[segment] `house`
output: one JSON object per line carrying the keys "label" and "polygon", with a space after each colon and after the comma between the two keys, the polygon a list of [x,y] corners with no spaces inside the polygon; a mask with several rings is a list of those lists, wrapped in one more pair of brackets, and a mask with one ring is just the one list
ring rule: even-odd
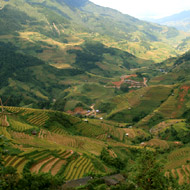
{"label": "house", "polygon": [[120,183],[116,180],[108,177],[104,179],[106,185],[111,186],[113,186],[118,184]]}
{"label": "house", "polygon": [[78,187],[82,186],[87,185],[90,180],[92,180],[92,177],[85,177],[83,178],[75,180],[72,180],[67,182],[62,186],[62,190],[65,190]]}
{"label": "house", "polygon": [[31,135],[35,135],[33,136],[37,135],[37,131],[35,130],[34,129],[31,133],[33,134]]}
{"label": "house", "polygon": [[123,175],[119,174],[114,174],[116,175],[107,176],[103,177],[104,181],[105,181],[106,185],[111,186],[117,185],[118,184],[124,181],[125,179]]}
{"label": "house", "polygon": [[[89,181],[91,181],[93,179],[90,175],[89,177],[85,177],[80,179],[74,180],[69,181],[67,182],[62,186],[62,190],[68,190],[73,188],[74,189],[78,187],[87,185]],[[98,179],[100,179],[103,180],[106,185],[110,186],[114,186],[125,181],[125,179],[123,175],[119,174],[114,174],[114,175],[102,177]]]}

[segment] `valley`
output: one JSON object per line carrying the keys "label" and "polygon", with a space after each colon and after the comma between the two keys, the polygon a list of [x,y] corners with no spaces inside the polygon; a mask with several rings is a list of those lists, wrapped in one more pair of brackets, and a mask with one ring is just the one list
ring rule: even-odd
{"label": "valley", "polygon": [[[190,46],[188,42],[190,35],[189,31],[180,31],[175,28],[140,20],[112,9],[99,6],[87,0],[16,0],[3,0],[0,5],[0,128],[0,189],[18,189],[34,190],[41,189],[65,189],[64,183],[78,184],[70,188],[85,190],[116,189],[145,190],[149,189],[190,190],[190,74]],[[77,179],[84,181],[84,186],[79,185]],[[110,180],[115,174],[118,178]],[[119,179],[118,174],[123,180]]]}

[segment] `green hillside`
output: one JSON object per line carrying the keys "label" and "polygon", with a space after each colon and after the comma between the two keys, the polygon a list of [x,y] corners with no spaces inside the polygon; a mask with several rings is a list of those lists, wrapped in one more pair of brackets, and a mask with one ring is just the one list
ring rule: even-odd
{"label": "green hillside", "polygon": [[[50,65],[39,59],[28,55],[22,54],[19,49],[10,43],[6,43],[0,42],[0,57],[1,55],[0,66],[1,70],[0,77],[1,81],[0,87],[1,87],[0,91],[1,97],[5,100],[9,97],[8,105],[29,105],[34,107],[45,108],[43,107],[49,108],[53,106],[53,100],[58,101],[68,96],[68,100],[82,92],[83,92],[83,96],[77,98],[80,104],[80,101],[87,106],[90,106],[97,97],[104,100],[104,96],[111,92],[110,97],[115,96],[114,89],[105,88],[104,86],[122,75],[130,72],[130,69],[138,68],[142,65],[150,64],[150,62],[140,59],[126,52],[113,48],[109,48],[98,42],[91,42],[85,43],[77,49],[70,49],[68,53],[72,56],[74,53],[76,56],[76,61],[68,68],[58,68],[54,67],[54,64]],[[91,94],[87,91],[92,87]],[[92,88],[94,85],[98,88]],[[54,108],[58,108],[56,104]],[[99,94],[100,90],[103,92]],[[63,106],[62,110],[64,110]]]}
{"label": "green hillside", "polygon": [[186,53],[173,59],[170,59],[165,61],[160,64],[159,63],[159,67],[162,67],[166,69],[167,73],[168,74],[162,74],[162,72],[159,76],[152,78],[151,83],[152,84],[159,84],[157,83],[170,84],[183,83],[190,80],[188,79],[190,79],[188,74],[189,70],[189,63],[190,53],[188,50]]}
{"label": "green hillside", "polygon": [[[57,112],[49,110],[40,110],[28,108],[8,107],[3,108],[10,114],[7,118],[8,126],[0,126],[0,134],[4,136],[10,143],[8,147],[9,152],[8,156],[3,157],[6,166],[11,166],[16,167],[19,173],[22,173],[24,168],[28,168],[32,172],[49,172],[53,175],[64,175],[67,180],[81,178],[86,173],[92,172],[102,174],[113,171],[115,167],[106,166],[99,157],[103,148],[110,146],[117,146],[117,145],[131,149],[142,149],[140,147],[129,145],[126,138],[124,137],[125,131],[124,129],[120,129],[110,124],[102,123],[100,127],[99,123],[95,123],[99,121],[93,120],[87,123],[80,119],[61,112]],[[101,135],[105,135],[104,139],[99,138]]]}
{"label": "green hillside", "polygon": [[[87,0],[2,0],[0,4],[0,127],[0,189],[20,189],[24,186],[31,190],[46,189],[54,190],[67,181],[75,180],[89,176],[91,182],[78,189],[85,190],[116,189],[145,190],[149,189],[188,190],[190,181],[190,77],[189,73],[190,57],[189,44],[190,34],[172,28],[143,21],[121,13],[115,10],[98,6]],[[113,186],[109,185],[110,181],[109,177],[116,174],[123,175],[124,179]]]}
{"label": "green hillside", "polygon": [[[2,10],[0,10],[0,14],[1,18],[0,22],[1,26],[1,40],[10,41],[14,42],[14,44],[21,44],[22,50],[23,51],[39,57],[45,61],[49,57],[48,62],[57,63],[63,62],[68,65],[72,61],[66,52],[67,48],[72,47],[76,45],[80,45],[83,41],[87,39],[99,41],[109,47],[114,47],[128,52],[143,59],[149,59],[159,62],[171,56],[174,56],[185,51],[185,49],[176,49],[177,46],[182,43],[185,38],[189,36],[189,33],[180,32],[173,28],[170,28],[163,26],[138,20],[128,15],[124,15],[119,12],[112,9],[100,7],[88,1],[59,1],[61,0],[53,1],[48,0],[40,1],[19,0],[17,1],[2,1]],[[64,51],[65,59],[55,57],[55,55],[60,54],[60,48]]]}

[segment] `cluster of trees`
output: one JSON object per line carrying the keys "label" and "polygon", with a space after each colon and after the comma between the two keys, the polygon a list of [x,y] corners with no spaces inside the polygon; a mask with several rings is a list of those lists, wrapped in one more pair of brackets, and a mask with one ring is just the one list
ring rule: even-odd
{"label": "cluster of trees", "polygon": [[103,148],[102,152],[101,150],[101,154],[100,156],[101,160],[102,160],[107,164],[110,166],[114,167],[119,170],[121,170],[125,168],[125,164],[121,159],[117,157],[115,158],[111,157],[107,149],[105,148]]}
{"label": "cluster of trees", "polygon": [[172,127],[167,129],[163,132],[160,134],[159,135],[162,139],[166,139],[167,138],[168,140],[175,141],[180,141],[184,143],[185,144],[190,143],[190,129],[183,127],[183,128],[178,127],[178,129],[176,129],[176,128],[172,126]]}
{"label": "cluster of trees", "polygon": [[157,156],[156,152],[149,151],[145,149],[141,151],[141,152],[137,159],[132,165],[128,165],[127,168],[130,168],[124,174],[127,179],[123,182],[115,186],[110,186],[106,185],[102,178],[96,178],[90,182],[87,186],[79,188],[81,190],[108,190],[106,189],[115,190],[188,190],[190,189],[190,185],[188,184],[179,185],[176,179],[174,179],[171,175],[168,177],[165,176],[163,166],[160,162],[157,161]]}
{"label": "cluster of trees", "polygon": [[[52,99],[57,95],[55,95],[57,91],[63,90],[69,87],[69,85],[58,84],[58,80],[63,78],[66,76],[73,76],[78,75],[84,73],[77,69],[62,69],[64,70],[57,69],[51,66],[46,64],[42,61],[37,58],[30,56],[22,54],[16,52],[17,48],[13,44],[0,42],[0,71],[1,69],[0,76],[0,88],[4,89],[0,95],[5,99],[9,98],[8,105],[14,106],[18,106],[22,104],[27,105],[32,103],[33,107],[40,108],[49,108],[54,105],[52,105]],[[59,79],[51,80],[47,80],[47,76],[50,74],[55,76]],[[40,78],[36,74],[37,69],[40,69],[44,71]],[[48,100],[41,97],[36,94],[37,90],[38,91],[45,96],[50,98]],[[30,90],[25,90],[27,89],[22,88],[22,84],[25,84],[26,82]],[[10,79],[15,82],[14,88],[10,83]],[[55,105],[55,110],[58,106],[59,109],[59,105]],[[36,68],[37,65],[40,68]]]}
{"label": "cluster of trees", "polygon": [[19,11],[15,9],[8,5],[7,4],[0,12],[0,35],[6,35],[22,29],[24,24],[25,25],[26,25],[28,21],[33,21],[34,19],[28,16],[28,15],[21,11]]}

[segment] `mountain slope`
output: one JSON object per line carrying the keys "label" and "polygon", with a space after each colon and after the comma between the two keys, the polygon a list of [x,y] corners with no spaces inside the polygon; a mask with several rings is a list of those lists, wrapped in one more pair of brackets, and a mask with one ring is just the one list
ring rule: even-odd
{"label": "mountain slope", "polygon": [[155,22],[160,24],[174,27],[180,30],[182,30],[188,32],[190,31],[190,10],[186,10],[186,11],[181,12],[177,14],[172,15],[168,17],[163,18],[156,20],[154,20]]}
{"label": "mountain slope", "polygon": [[[75,91],[71,90],[74,89],[79,88],[84,85],[92,85],[98,86],[104,90],[106,94],[110,92],[110,89],[105,89],[104,85],[112,81],[114,77],[119,77],[132,69],[141,67],[141,64],[145,65],[150,63],[130,54],[114,48],[109,48],[100,43],[94,42],[87,42],[79,46],[75,47],[75,49],[70,49],[68,54],[71,56],[75,53],[76,57],[76,61],[68,68],[56,68],[54,64],[50,65],[35,57],[19,53],[21,50],[10,43],[4,43],[0,42],[0,54],[1,58],[0,63],[1,74],[0,72],[1,85],[0,94],[4,100],[9,97],[9,105],[30,105],[28,104],[42,108],[44,107],[49,108],[53,104],[53,100],[57,100],[65,98],[68,94],[72,97],[75,96]],[[84,90],[83,96],[86,97],[83,101],[82,99],[77,103],[82,102],[89,106],[94,99],[93,93],[88,97],[84,94],[88,93]],[[84,100],[89,99],[88,103]],[[62,110],[64,110],[63,106]]]}
{"label": "mountain slope", "polygon": [[[177,31],[176,29],[149,23],[134,18],[128,15],[124,15],[119,12],[112,9],[101,7],[94,4],[89,1],[70,1],[58,0],[54,1],[46,0],[41,1],[29,0],[19,0],[15,2],[13,1],[3,1],[4,7],[0,12],[1,18],[0,22],[2,27],[2,34],[12,34],[9,36],[5,36],[6,40],[23,43],[23,41],[31,40],[34,41],[36,46],[42,46],[40,39],[48,41],[49,44],[51,39],[53,39],[55,43],[61,42],[63,48],[66,46],[72,46],[75,44],[81,44],[84,40],[88,39],[101,41],[103,43],[108,46],[115,47],[129,52],[141,58],[159,61],[179,53],[184,50],[176,50],[175,47],[188,35]],[[29,52],[35,54],[30,48]],[[38,38],[38,43],[34,40]],[[54,58],[49,61],[54,62]]]}
{"label": "mountain slope", "polygon": [[160,83],[165,84],[177,84],[184,83],[190,81],[189,73],[190,67],[190,53],[189,51],[184,54],[175,58],[167,60],[158,65],[161,67],[159,68],[165,68],[168,72],[165,74],[161,74],[158,76],[151,79],[150,83],[152,84],[156,84]]}

